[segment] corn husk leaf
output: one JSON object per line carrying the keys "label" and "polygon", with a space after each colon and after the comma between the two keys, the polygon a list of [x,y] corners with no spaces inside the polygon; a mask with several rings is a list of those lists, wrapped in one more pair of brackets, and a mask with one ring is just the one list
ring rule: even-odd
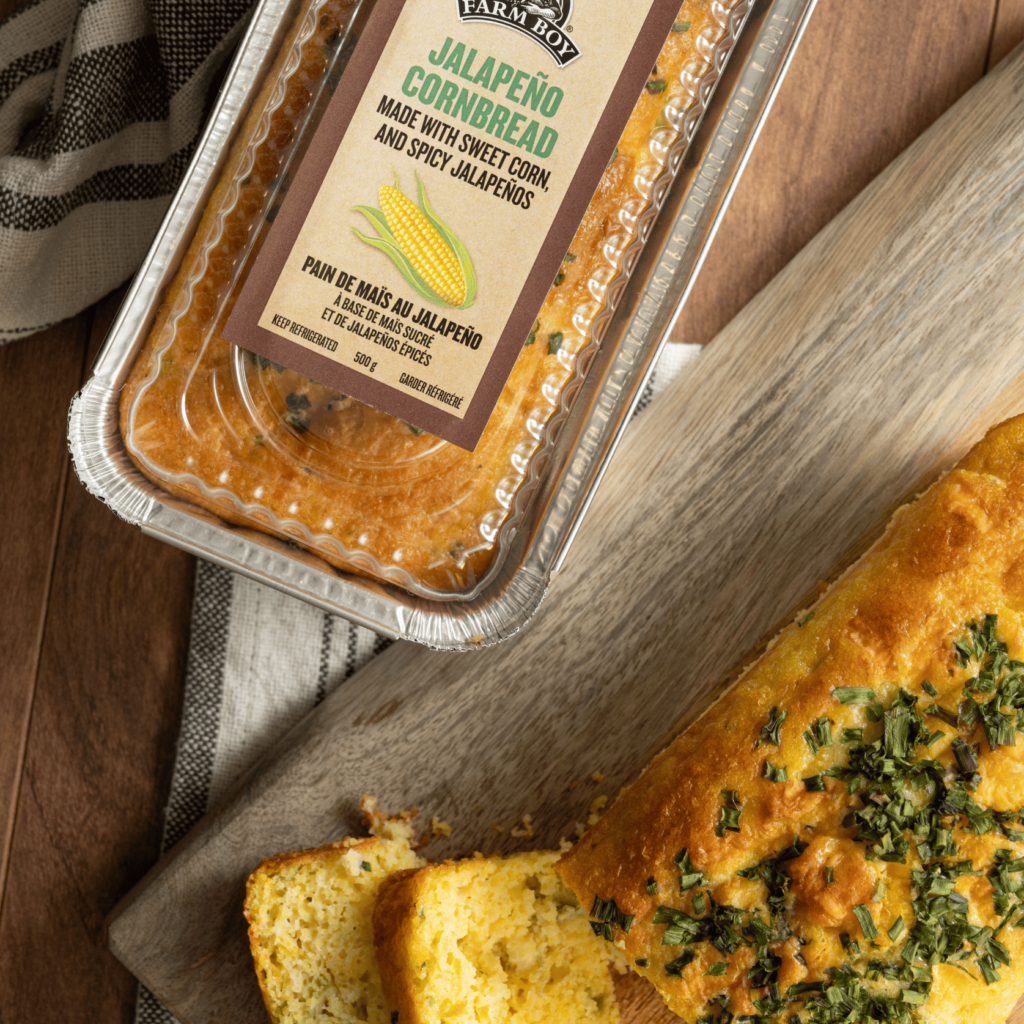
{"label": "corn husk leaf", "polygon": [[454,233],[437,217],[427,199],[423,184],[418,174],[416,174],[420,210],[449,246],[458,259],[466,284],[466,296],[459,309],[466,309],[473,305],[477,291],[477,280],[471,259],[465,247]]}
{"label": "corn husk leaf", "polygon": [[361,240],[385,253],[392,261],[405,279],[421,296],[433,304],[448,305],[425,281],[419,274],[397,244],[384,216],[380,210],[366,206],[353,207],[366,216],[383,237],[371,238],[352,227],[353,233]]}

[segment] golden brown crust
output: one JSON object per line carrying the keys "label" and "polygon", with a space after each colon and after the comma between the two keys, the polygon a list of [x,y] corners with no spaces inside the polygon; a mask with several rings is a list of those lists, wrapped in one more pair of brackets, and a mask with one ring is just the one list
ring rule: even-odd
{"label": "golden brown crust", "polygon": [[[863,705],[841,704],[832,694],[836,687],[868,687],[886,707],[902,685],[925,704],[931,701],[924,680],[938,691],[937,704],[955,710],[968,670],[958,665],[952,644],[968,623],[995,613],[1012,659],[1024,655],[1024,416],[996,427],[947,475],[894,516],[886,535],[815,605],[813,619],[789,626],[717,703],[655,759],[612,808],[559,863],[559,871],[585,907],[601,897],[636,919],[623,941],[629,960],[649,959],[646,973],[675,1012],[693,1021],[711,995],[726,991],[735,1013],[750,1013],[749,948],[726,958],[711,950],[709,962],[728,958],[725,975],[705,977],[703,960],[671,978],[664,967],[680,948],[660,946],[666,925],[652,923],[659,904],[694,911],[691,897],[680,895],[675,860],[685,848],[720,902],[753,907],[765,898],[759,883],[738,878],[735,873],[777,855],[799,835],[811,845],[785,867],[792,890],[789,920],[808,942],[788,981],[818,980],[845,959],[839,934],[860,934],[853,907],[865,905],[882,932],[903,916],[907,929],[913,920],[910,866],[864,858],[865,845],[844,821],[860,804],[839,778],[827,778],[822,792],[811,791],[802,780],[844,762],[843,729],[871,728]],[[1002,982],[990,986],[940,965],[935,990],[924,1009],[930,1022],[986,1002],[994,1020],[1003,1004],[1008,1011],[1024,978],[1024,939],[1020,930],[1007,928],[1003,943],[1014,952],[1014,967],[1000,968]],[[1024,771],[1019,744],[990,750],[980,729],[963,738],[980,741],[980,785],[973,798],[995,810],[1019,809],[1024,799]],[[962,839],[961,856],[973,856],[976,868],[990,863],[999,845],[1021,856],[1021,846],[993,832]],[[823,717],[829,718],[834,742],[814,753],[802,734]],[[758,741],[774,707],[787,711],[779,746]],[[721,830],[724,794],[733,791],[741,808],[739,832]],[[950,734],[925,752],[955,774]],[[762,777],[766,760],[789,771],[785,783]],[[980,900],[979,920],[995,925],[990,897]],[[873,899],[879,877],[887,884],[887,894]],[[883,932],[876,944],[886,950],[894,943]],[[646,891],[652,877],[658,892]]]}

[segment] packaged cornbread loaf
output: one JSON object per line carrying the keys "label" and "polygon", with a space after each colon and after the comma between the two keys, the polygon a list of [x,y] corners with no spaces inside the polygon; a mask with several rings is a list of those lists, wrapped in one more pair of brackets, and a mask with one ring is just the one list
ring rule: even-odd
{"label": "packaged cornbread loaf", "polygon": [[687,1021],[894,1022],[1003,1021],[1024,989],[1024,733],[1024,416],[993,429],[952,471],[895,516],[883,538],[759,657],[720,700],[655,759],[609,811],[560,862],[559,871],[590,913],[593,924],[657,988],[670,1008]]}
{"label": "packaged cornbread loaf", "polygon": [[271,65],[230,149],[183,259],[121,393],[121,430],[130,460],[162,489],[234,523],[270,532],[312,551],[332,565],[393,583],[426,598],[471,596],[494,570],[541,475],[617,281],[689,111],[696,105],[733,5],[705,0],[647,0],[609,10],[593,1],[537,3],[309,0],[297,6]]}

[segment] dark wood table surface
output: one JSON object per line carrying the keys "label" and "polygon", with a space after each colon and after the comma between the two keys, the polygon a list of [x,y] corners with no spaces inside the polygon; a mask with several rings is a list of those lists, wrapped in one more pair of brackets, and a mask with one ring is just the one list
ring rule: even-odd
{"label": "dark wood table surface", "polygon": [[[194,559],[125,525],[81,487],[69,465],[65,420],[70,399],[85,381],[121,298],[121,289],[70,321],[0,349],[0,492],[3,508],[0,554],[0,1024],[45,1020],[108,1022],[133,1021],[136,981],[107,951],[103,918],[156,859],[175,750],[186,660]],[[1024,0],[821,0],[675,335],[676,340],[705,343],[861,188],[1024,37]],[[26,4],[24,0],[0,0],[0,18]]]}

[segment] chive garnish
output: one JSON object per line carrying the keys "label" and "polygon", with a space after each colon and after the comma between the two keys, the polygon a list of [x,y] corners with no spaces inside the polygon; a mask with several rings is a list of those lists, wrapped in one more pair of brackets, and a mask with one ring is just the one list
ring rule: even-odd
{"label": "chive garnish", "polygon": [[646,84],[646,89],[653,94],[657,94],[663,91],[667,88],[667,83],[665,79],[659,78],[650,80]]}
{"label": "chive garnish", "polygon": [[887,934],[891,941],[895,942],[903,930],[904,926],[904,921],[902,915],[900,915],[889,929],[888,928]]}
{"label": "chive garnish", "polygon": [[692,24],[689,20],[684,22],[677,22],[673,24],[672,32],[677,33],[683,33],[689,30]]}
{"label": "chive garnish", "polygon": [[540,322],[538,318],[535,322],[526,340],[525,344],[530,345],[534,344],[540,328]]}
{"label": "chive garnish", "polygon": [[725,831],[740,832],[741,805],[738,794],[735,790],[722,790],[723,805],[721,809],[719,823],[716,829],[716,834],[720,837],[724,836]]}
{"label": "chive garnish", "polygon": [[863,727],[855,728],[844,728],[840,741],[844,744],[855,742],[859,742],[863,740]]}
{"label": "chive garnish", "polygon": [[786,766],[777,767],[770,762],[766,760],[763,765],[762,770],[762,777],[767,779],[774,783],[786,782],[788,778],[788,771]]}
{"label": "chive garnish", "polygon": [[675,977],[680,977],[684,969],[696,958],[696,954],[691,950],[685,950],[678,958],[665,965],[665,972],[666,976]]}
{"label": "chive garnish", "polygon": [[647,894],[653,895],[658,892],[658,886],[657,882],[653,877],[649,877],[646,882],[645,886]]}
{"label": "chive garnish", "polygon": [[781,745],[780,731],[788,713],[776,706],[770,710],[768,722],[762,728],[758,739],[754,745],[755,749],[763,743],[769,743],[777,747]]}
{"label": "chive garnish", "polygon": [[959,722],[958,715],[946,709],[935,703],[924,709],[925,714],[939,718],[947,724],[956,728]]}
{"label": "chive garnish", "polygon": [[934,698],[938,697],[938,692],[934,686],[926,679],[921,684],[922,688],[930,697]]}
{"label": "chive garnish", "polygon": [[976,771],[978,767],[978,762],[973,748],[969,745],[961,738],[957,737],[953,742],[952,747],[959,767],[962,774],[969,775]]}
{"label": "chive garnish", "polygon": [[802,618],[797,623],[798,627],[801,627],[808,622],[814,617],[815,613],[814,611],[810,611]]}
{"label": "chive garnish", "polygon": [[680,872],[679,887],[681,892],[706,883],[703,873],[694,866],[689,856],[688,849],[683,849],[674,861]]}
{"label": "chive garnish", "polygon": [[559,271],[556,275],[554,281],[553,286],[556,287],[560,286],[563,281],[565,276],[564,271]]}
{"label": "chive garnish", "polygon": [[635,965],[639,967],[646,968],[648,965],[648,958],[640,958],[635,961]]}
{"label": "chive garnish", "polygon": [[869,940],[873,940],[877,937],[878,933],[873,921],[870,911],[865,904],[859,904],[852,909],[860,924],[864,937]]}
{"label": "chive garnish", "polygon": [[555,354],[560,350],[563,339],[563,332],[556,332],[549,334],[548,339],[549,354]]}
{"label": "chive garnish", "polygon": [[717,977],[724,975],[728,967],[728,962],[724,961],[718,961],[711,965],[711,967],[703,975]]}
{"label": "chive garnish", "polygon": [[836,687],[832,692],[832,696],[841,703],[846,705],[853,704],[867,704],[874,701],[875,695],[873,689],[861,687]]}
{"label": "chive garnish", "polygon": [[830,866],[826,866],[825,870],[826,876],[826,886],[833,884],[835,880],[835,874],[834,867]]}
{"label": "chive garnish", "polygon": [[368,872],[372,872],[372,866],[369,862],[364,860],[361,864],[362,870]]}

